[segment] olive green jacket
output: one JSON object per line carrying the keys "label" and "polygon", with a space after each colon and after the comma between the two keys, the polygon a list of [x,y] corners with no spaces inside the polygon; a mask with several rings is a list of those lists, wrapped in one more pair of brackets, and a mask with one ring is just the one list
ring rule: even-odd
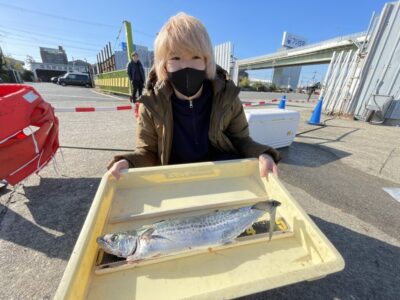
{"label": "olive green jacket", "polygon": [[[146,88],[148,92],[139,99],[140,100],[137,134],[136,149],[134,152],[116,156],[111,162],[109,167],[116,161],[123,159],[128,160],[130,167],[144,167],[158,165],[168,165],[170,158],[173,135],[173,118],[171,101],[171,97],[173,90],[168,81],[157,81],[155,73],[149,74],[149,81]],[[213,98],[208,136],[211,144],[222,152],[238,154],[244,158],[258,158],[259,155],[264,153],[268,154],[277,162],[281,159],[278,151],[271,147],[257,143],[250,138],[248,125],[243,108],[242,104],[238,96],[240,89],[236,87],[232,81],[228,79],[224,70],[218,68],[216,78],[211,81],[213,89]]]}

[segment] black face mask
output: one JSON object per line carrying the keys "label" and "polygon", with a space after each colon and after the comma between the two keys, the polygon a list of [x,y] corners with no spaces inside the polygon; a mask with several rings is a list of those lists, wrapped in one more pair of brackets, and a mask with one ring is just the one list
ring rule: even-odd
{"label": "black face mask", "polygon": [[198,92],[202,85],[206,77],[206,72],[203,70],[199,70],[191,68],[186,68],[173,72],[168,72],[168,77],[169,81],[173,84],[174,88],[184,95],[190,97],[194,95]]}

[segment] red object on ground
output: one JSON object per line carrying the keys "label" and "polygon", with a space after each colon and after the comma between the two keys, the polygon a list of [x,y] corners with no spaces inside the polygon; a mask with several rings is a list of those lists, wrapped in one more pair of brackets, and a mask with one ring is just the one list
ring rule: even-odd
{"label": "red object on ground", "polygon": [[139,102],[135,102],[134,114],[137,119],[139,115],[139,107],[140,103]]}
{"label": "red object on ground", "polygon": [[[37,91],[32,86],[17,84],[0,84],[0,179],[6,179],[8,183],[14,185],[33,173],[41,170],[51,159],[59,148],[58,133],[59,124],[58,119],[54,114],[54,109],[49,103],[45,102]],[[28,133],[24,129],[30,126],[34,126],[38,130]]]}

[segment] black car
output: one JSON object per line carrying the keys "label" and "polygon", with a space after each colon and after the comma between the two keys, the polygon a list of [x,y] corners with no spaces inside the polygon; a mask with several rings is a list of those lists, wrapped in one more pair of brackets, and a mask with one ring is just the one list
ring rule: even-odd
{"label": "black car", "polygon": [[54,84],[58,83],[59,76],[58,78],[58,76],[56,77],[51,77],[50,81],[53,83],[56,83]]}
{"label": "black car", "polygon": [[58,79],[58,83],[63,86],[70,85],[75,85],[88,87],[92,87],[91,81],[88,75],[87,74],[73,73],[66,73],[66,74]]}

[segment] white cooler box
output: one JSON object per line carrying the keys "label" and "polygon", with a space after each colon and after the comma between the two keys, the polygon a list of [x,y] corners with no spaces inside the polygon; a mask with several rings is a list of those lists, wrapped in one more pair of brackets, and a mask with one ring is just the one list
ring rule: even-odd
{"label": "white cooler box", "polygon": [[300,117],[299,112],[295,111],[280,109],[254,109],[252,110],[245,110],[246,117],[249,124],[250,136],[257,142],[271,146],[275,148],[287,147],[293,142],[298,128]]}

